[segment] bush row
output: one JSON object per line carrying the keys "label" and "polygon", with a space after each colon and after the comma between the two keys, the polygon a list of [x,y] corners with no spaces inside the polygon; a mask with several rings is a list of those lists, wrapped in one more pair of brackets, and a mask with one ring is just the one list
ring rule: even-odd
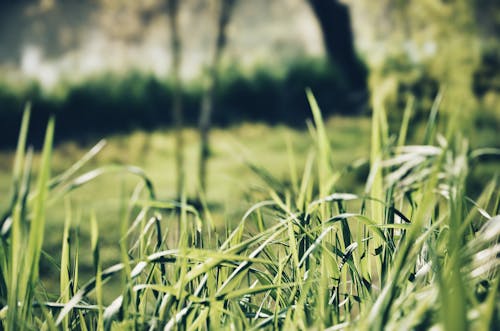
{"label": "bush row", "polygon": [[[20,92],[6,86],[0,89],[0,128],[3,138],[0,143],[4,147],[13,146],[17,137],[17,129],[24,103],[29,99],[33,105],[33,120],[30,129],[30,140],[35,143],[41,140],[47,117],[55,113],[58,127],[56,139],[77,138],[139,128],[148,129],[170,125],[172,121],[171,103],[172,97],[171,82],[138,72],[130,72],[124,75],[103,74],[86,80],[78,84],[69,84],[63,87],[59,97],[45,94],[37,83],[32,83]],[[222,71],[216,93],[216,105],[212,122],[220,127],[243,121],[264,121],[272,124],[281,123],[292,125],[302,125],[309,114],[307,102],[304,91],[305,87],[311,87],[316,95],[325,114],[342,113],[351,112],[366,99],[366,93],[356,93],[343,84],[335,68],[319,60],[308,60],[292,65],[286,72],[280,73],[265,67],[256,68],[250,75],[234,67],[228,67]],[[199,79],[184,87],[183,96],[183,110],[186,125],[192,126],[197,124],[203,89]]]}

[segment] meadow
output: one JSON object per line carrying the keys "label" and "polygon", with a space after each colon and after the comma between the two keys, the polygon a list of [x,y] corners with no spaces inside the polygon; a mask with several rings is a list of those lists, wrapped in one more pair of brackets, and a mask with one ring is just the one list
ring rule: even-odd
{"label": "meadow", "polygon": [[499,188],[500,130],[499,14],[494,0],[422,1],[322,1],[316,0],[256,1],[120,1],[9,1],[0,4],[0,223],[0,330],[434,330],[496,330],[500,324],[500,192]]}
{"label": "meadow", "polygon": [[[497,164],[484,161],[499,154],[496,148],[476,148],[462,134],[460,117],[454,113],[438,124],[438,103],[431,110],[427,121],[415,129],[411,122],[412,107],[407,107],[398,126],[390,125],[383,107],[375,107],[371,118],[334,117],[324,121],[313,94],[307,92],[313,118],[305,131],[253,123],[214,132],[210,180],[206,194],[195,204],[190,198],[196,194],[195,157],[197,148],[195,131],[187,130],[187,194],[179,201],[174,200],[173,136],[169,131],[135,132],[128,136],[117,135],[91,149],[73,142],[61,143],[53,150],[54,122],[49,120],[43,149],[37,154],[26,148],[29,111],[25,113],[16,151],[2,156],[2,196],[11,191],[10,199],[3,199],[0,287],[2,302],[0,317],[3,329],[73,329],[77,330],[126,329],[200,330],[213,329],[256,329],[399,330],[404,329],[493,330],[499,322],[499,240],[500,230]],[[471,180],[482,165],[495,175],[479,181],[471,192]],[[12,172],[5,171],[13,160]]]}
{"label": "meadow", "polygon": [[[213,133],[209,168],[210,174],[206,196],[215,225],[219,230],[234,227],[244,212],[254,204],[261,191],[265,190],[265,183],[252,169],[251,164],[264,169],[278,181],[287,182],[289,177],[288,150],[293,147],[297,165],[301,170],[314,142],[307,130],[293,129],[283,125],[271,126],[267,124],[247,123],[224,129],[216,129]],[[115,134],[104,140],[95,139],[84,143],[73,141],[62,142],[55,147],[52,160],[52,170],[55,175],[63,173],[76,161],[80,159],[96,144],[103,146],[101,150],[82,167],[81,172],[112,165],[132,165],[141,167],[155,185],[158,199],[171,200],[176,196],[175,185],[174,134],[172,130],[164,129],[151,132],[138,130],[129,134]],[[130,195],[140,179],[124,173],[103,175],[67,195],[73,209],[80,211],[82,239],[83,244],[89,246],[89,214],[94,211],[99,221],[100,231],[107,234],[101,238],[101,252],[103,263],[109,265],[118,262],[120,232],[113,231],[120,214],[120,204],[123,197]],[[370,122],[369,118],[335,116],[326,122],[332,144],[336,147],[335,162],[339,167],[344,167],[357,160],[362,160],[369,150],[369,139]],[[46,230],[45,249],[51,257],[59,259],[65,214],[64,199],[56,199],[48,210]],[[199,144],[197,131],[186,128],[186,172],[194,175],[197,170]],[[4,197],[10,194],[11,179],[14,151],[1,153],[0,191]],[[55,276],[49,261],[42,261],[46,271],[43,276],[47,281],[47,287],[54,288],[58,283],[51,281]],[[92,273],[92,254],[84,254],[80,261],[85,276],[90,277]],[[197,176],[188,176],[186,185],[188,197],[196,197]],[[343,180],[344,187],[359,187],[363,176],[353,174]],[[9,199],[3,199],[0,204],[3,211],[8,207]],[[39,163],[39,154],[34,155],[34,164]]]}

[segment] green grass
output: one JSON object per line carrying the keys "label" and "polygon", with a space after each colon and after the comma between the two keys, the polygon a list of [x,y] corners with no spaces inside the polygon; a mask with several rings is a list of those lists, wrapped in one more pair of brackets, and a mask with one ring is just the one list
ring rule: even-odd
{"label": "green grass", "polygon": [[[215,223],[219,229],[224,229],[226,222],[234,226],[240,217],[257,199],[253,196],[260,195],[264,184],[245,164],[245,159],[251,160],[285,183],[289,169],[287,150],[287,141],[293,145],[297,168],[302,168],[313,141],[308,132],[290,129],[284,126],[271,127],[264,124],[243,124],[232,128],[214,130],[212,140],[212,156],[209,162],[210,175],[206,197]],[[175,187],[174,138],[171,130],[150,132],[137,131],[129,135],[116,135],[109,138],[103,148],[80,169],[80,173],[111,164],[128,164],[140,166],[154,182],[158,198],[165,200],[176,196]],[[80,225],[83,245],[90,245],[89,211],[94,210],[99,220],[101,235],[102,259],[106,265],[118,262],[120,258],[118,241],[121,233],[115,230],[119,223],[121,196],[130,194],[139,181],[136,177],[108,174],[97,178],[67,195],[73,209],[73,216],[83,220]],[[336,153],[336,163],[346,165],[366,154],[368,147],[369,118],[332,117],[326,124]],[[66,211],[64,199],[59,198],[52,202],[48,210],[45,250],[58,260]],[[70,141],[59,145],[54,149],[52,167],[54,175],[62,173],[85,154],[93,145],[80,145]],[[3,196],[8,196],[11,184],[11,165],[13,161],[13,152],[4,151],[0,156],[0,191]],[[188,129],[186,133],[187,173],[197,173],[198,139],[195,131]],[[188,196],[195,196],[197,178],[188,176]],[[90,254],[85,254],[82,261],[87,271],[91,269]],[[352,187],[358,180],[354,175],[343,182],[346,187]],[[9,200],[1,199],[0,205],[4,211]],[[39,164],[39,155],[35,152],[33,164]],[[54,273],[48,268],[46,275],[50,279]],[[74,219],[73,226],[77,225]]]}
{"label": "green grass", "polygon": [[[440,134],[433,111],[427,126],[425,140],[409,146],[405,139],[410,121],[405,120],[397,134],[389,132],[383,105],[376,103],[371,125],[371,147],[367,143],[369,121],[334,118],[325,124],[311,92],[307,93],[314,117],[306,133],[277,127],[267,136],[265,126],[252,125],[214,133],[211,183],[199,210],[185,201],[168,200],[174,193],[172,137],[160,131],[149,135],[138,132],[128,139],[113,138],[111,151],[101,157],[95,150],[72,167],[64,164],[64,145],[54,152],[56,178],[50,179],[52,121],[48,126],[45,146],[40,157],[34,159],[24,146],[27,118],[22,126],[13,174],[12,203],[6,205],[1,227],[0,318],[4,330],[70,328],[75,330],[128,329],[198,330],[215,329],[254,329],[403,330],[407,329],[492,330],[499,322],[499,267],[500,201],[497,178],[492,178],[475,201],[468,197],[467,181],[473,165],[486,154],[500,154],[496,149],[471,150],[468,143],[453,127]],[[42,252],[43,241],[61,246],[60,257],[44,267],[57,270],[60,279],[54,292],[46,289],[42,273],[37,273],[38,261],[51,258]],[[358,157],[364,157],[371,166],[363,187],[355,187],[356,173],[364,168]],[[114,241],[116,264],[109,266],[104,249],[108,240]],[[90,266],[91,280],[80,279],[83,267]],[[188,194],[196,194],[196,179],[190,178]],[[186,174],[196,173],[193,159],[187,162]],[[141,159],[145,171],[125,164]],[[29,179],[32,164],[36,167],[37,184]],[[247,166],[227,161],[237,155]],[[196,144],[188,144],[188,155],[196,154]],[[346,128],[350,123],[361,124],[357,131]],[[194,132],[188,132],[188,140],[194,141]],[[254,192],[249,196],[236,192]]]}

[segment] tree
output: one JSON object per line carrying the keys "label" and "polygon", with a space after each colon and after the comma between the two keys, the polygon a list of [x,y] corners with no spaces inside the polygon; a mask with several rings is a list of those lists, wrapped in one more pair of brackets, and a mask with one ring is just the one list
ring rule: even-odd
{"label": "tree", "polygon": [[[384,18],[389,16],[393,23],[390,27],[384,42],[387,44],[391,43],[399,48],[399,55],[408,58],[410,62],[426,68],[428,75],[437,81],[438,85],[444,88],[444,97],[440,107],[440,113],[454,114],[464,123],[473,123],[470,117],[477,108],[476,99],[471,88],[475,71],[479,63],[481,37],[479,26],[485,22],[480,22],[476,19],[477,1],[471,0],[438,1],[430,0],[413,1],[391,0],[385,0],[387,6],[390,10]],[[371,71],[382,77],[387,74],[387,70],[378,68]],[[373,83],[374,88],[381,85],[378,78]],[[462,129],[467,129],[467,125],[463,125]],[[487,4],[488,0],[483,3]]]}
{"label": "tree", "polygon": [[172,63],[171,62],[173,96],[172,107],[176,141],[175,146],[176,172],[176,178],[177,182],[176,186],[177,192],[177,197],[179,201],[183,198],[185,183],[184,154],[183,124],[182,105],[182,86],[180,77],[181,57],[181,41],[178,26],[179,7],[180,1],[178,0],[167,0],[168,8],[171,37]]}
{"label": "tree", "polygon": [[349,8],[347,5],[343,4],[336,0],[308,0],[308,1],[319,23],[322,33],[324,46],[331,64],[337,68],[343,80],[351,90],[365,92],[367,88],[366,83],[367,72],[363,65],[359,62],[355,53]]}
{"label": "tree", "polygon": [[227,28],[236,0],[217,0],[216,5],[216,15],[217,19],[216,26],[216,36],[214,50],[208,72],[206,85],[202,101],[199,121],[200,143],[199,178],[201,192],[206,192],[207,164],[210,152],[209,137],[212,114],[214,110],[215,96],[218,84],[220,60],[227,42]]}

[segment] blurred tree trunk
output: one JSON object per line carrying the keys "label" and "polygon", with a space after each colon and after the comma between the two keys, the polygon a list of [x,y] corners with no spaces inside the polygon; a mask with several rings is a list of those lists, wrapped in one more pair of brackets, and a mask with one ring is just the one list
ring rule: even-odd
{"label": "blurred tree trunk", "polygon": [[172,63],[171,62],[173,93],[173,99],[172,103],[174,127],[175,127],[175,149],[176,171],[176,181],[177,198],[181,201],[184,192],[185,182],[184,155],[183,123],[182,104],[182,88],[180,76],[181,58],[181,43],[178,25],[179,8],[180,0],[168,0],[167,2],[171,35]]}
{"label": "blurred tree trunk", "polygon": [[323,37],[324,46],[331,64],[337,67],[343,79],[351,89],[358,91],[362,91],[366,90],[366,70],[357,59],[354,47],[354,43],[349,8],[347,5],[343,4],[336,0],[308,0],[309,3],[317,19],[321,29]]}
{"label": "blurred tree trunk", "polygon": [[207,164],[210,153],[209,136],[211,125],[211,118],[214,111],[215,98],[218,84],[220,60],[227,42],[226,31],[236,0],[216,0],[216,15],[217,19],[216,26],[216,36],[214,48],[211,61],[209,65],[204,94],[202,98],[201,108],[199,121],[200,143],[199,177],[200,183],[200,188],[201,192],[206,193]]}

